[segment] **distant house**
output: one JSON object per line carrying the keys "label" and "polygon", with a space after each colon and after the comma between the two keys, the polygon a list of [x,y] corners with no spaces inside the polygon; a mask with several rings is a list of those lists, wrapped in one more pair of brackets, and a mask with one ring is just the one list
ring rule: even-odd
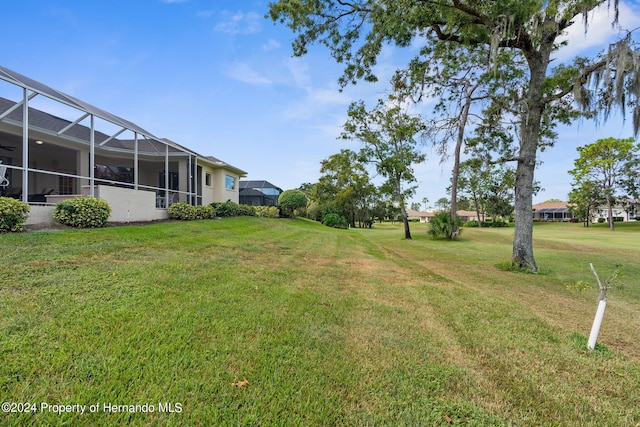
{"label": "distant house", "polygon": [[254,206],[278,206],[278,199],[283,190],[267,181],[263,180],[244,180],[239,182],[239,203],[242,204]]}
{"label": "distant house", "polygon": [[[621,217],[623,221],[631,221],[636,220],[637,216],[634,209],[626,210],[621,206],[615,204],[612,208],[612,210],[614,221],[619,221]],[[608,219],[609,214],[607,206],[601,206],[594,211],[592,221],[596,222],[604,220],[606,222]]]}
{"label": "distant house", "polygon": [[112,207],[110,222],[148,221],[168,218],[167,209],[171,203],[180,201],[195,205],[204,205],[216,201],[239,200],[238,181],[248,173],[213,157],[207,157],[167,139],[157,137],[138,125],[6,68],[0,65],[0,87],[11,99],[0,97],[0,162],[4,175],[0,181],[0,196],[14,197],[32,205],[27,224],[52,222],[51,214],[57,201],[82,196],[90,196],[106,200]]}
{"label": "distant house", "polygon": [[569,210],[569,203],[565,202],[544,202],[536,204],[532,205],[533,213],[533,217],[534,221],[570,221],[573,217]]}
{"label": "distant house", "polygon": [[[458,210],[457,215],[463,222],[467,222],[473,220],[479,220],[475,211]],[[418,217],[420,220],[420,222],[427,223],[437,214],[441,211],[423,211],[418,213]]]}

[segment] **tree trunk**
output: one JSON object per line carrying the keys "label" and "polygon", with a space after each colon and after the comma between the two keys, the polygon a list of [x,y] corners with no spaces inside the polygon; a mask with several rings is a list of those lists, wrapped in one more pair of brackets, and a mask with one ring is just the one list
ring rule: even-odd
{"label": "tree trunk", "polygon": [[402,206],[401,209],[401,213],[403,221],[404,227],[405,240],[406,239],[412,239],[410,231],[409,223],[407,214],[406,210],[404,206]]}
{"label": "tree trunk", "polygon": [[542,94],[542,86],[545,79],[552,45],[542,46],[539,52],[523,52],[528,61],[530,73],[530,81],[523,108],[521,127],[520,148],[517,164],[515,186],[515,221],[512,260],[512,265],[530,270],[534,273],[538,271],[533,252],[533,215],[532,202],[534,177],[541,122],[545,105]]}
{"label": "tree trunk", "polygon": [[395,181],[396,191],[396,195],[400,206],[401,214],[404,226],[405,239],[412,239],[409,225],[408,216],[406,210],[404,197],[401,190],[401,182],[400,177],[396,177]]}
{"label": "tree trunk", "polygon": [[458,232],[456,225],[457,211],[457,193],[460,158],[460,152],[464,139],[464,135],[472,101],[471,97],[476,88],[480,85],[479,81],[473,88],[469,89],[469,83],[465,82],[463,89],[465,92],[465,103],[462,108],[459,119],[458,132],[454,154],[454,165],[452,177],[450,215],[452,227],[449,239],[456,239]]}
{"label": "tree trunk", "polygon": [[608,224],[611,231],[614,231],[614,226],[613,213],[611,196],[608,193],[606,199],[607,199],[608,215]]}

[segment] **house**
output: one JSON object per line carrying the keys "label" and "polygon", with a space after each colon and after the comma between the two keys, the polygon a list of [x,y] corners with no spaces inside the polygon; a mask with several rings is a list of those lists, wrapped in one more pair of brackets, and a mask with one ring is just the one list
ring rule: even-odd
{"label": "house", "polygon": [[560,201],[556,202],[545,202],[532,205],[533,213],[533,217],[534,221],[569,221],[574,218],[569,209],[569,203]]}
{"label": "house", "polygon": [[[463,222],[467,222],[473,220],[478,220],[477,213],[474,211],[458,210],[457,215]],[[441,211],[423,211],[418,213],[418,217],[420,220],[420,222],[427,223],[437,214]]]}
{"label": "house", "polygon": [[239,201],[239,180],[248,173],[213,157],[207,157],[167,139],[161,139],[135,124],[6,68],[0,65],[0,94],[13,93],[13,99],[0,97],[0,161],[6,171],[0,195],[14,197],[30,204],[31,208],[27,224],[51,222],[51,213],[56,202],[78,196],[91,196],[106,199],[112,207],[110,222],[148,221],[167,218],[167,209],[170,204],[179,201],[201,206],[216,201]]}
{"label": "house", "polygon": [[241,204],[256,206],[278,206],[279,195],[283,192],[283,190],[267,181],[263,180],[244,180],[240,181],[239,202]]}

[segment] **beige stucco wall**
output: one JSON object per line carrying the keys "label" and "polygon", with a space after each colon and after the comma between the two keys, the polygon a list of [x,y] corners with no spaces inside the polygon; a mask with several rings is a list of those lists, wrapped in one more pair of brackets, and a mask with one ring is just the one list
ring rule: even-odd
{"label": "beige stucco wall", "polygon": [[[214,184],[213,193],[214,201],[219,202],[225,202],[229,200],[236,203],[239,203],[239,176],[236,174],[223,169],[216,169],[213,173],[213,178]],[[229,190],[225,188],[225,177],[228,175],[234,177],[235,181],[235,186],[234,190]]]}
{"label": "beige stucco wall", "polygon": [[[201,164],[202,170],[202,174],[199,178],[202,183],[202,204],[205,205],[215,202],[225,202],[230,200],[238,204],[239,200],[239,175],[224,169],[218,168],[214,168],[206,164]],[[232,176],[235,180],[235,186],[234,190],[229,190],[225,188],[225,178],[227,175]],[[206,174],[211,174],[211,186],[206,186]]]}
{"label": "beige stucco wall", "polygon": [[96,196],[107,201],[111,207],[112,211],[108,221],[123,223],[129,222],[150,221],[165,219],[167,218],[167,209],[156,209],[156,193],[152,191],[136,190],[110,186],[97,186]]}

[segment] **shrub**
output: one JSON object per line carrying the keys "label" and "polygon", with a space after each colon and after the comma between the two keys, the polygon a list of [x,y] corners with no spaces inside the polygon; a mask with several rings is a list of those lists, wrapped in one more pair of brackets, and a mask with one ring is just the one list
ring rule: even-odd
{"label": "shrub", "polygon": [[238,216],[256,216],[256,211],[254,207],[249,205],[237,205],[238,207]]}
{"label": "shrub", "polygon": [[192,206],[194,213],[195,219],[212,219],[216,218],[216,214],[215,210],[212,206],[208,205],[203,205],[205,206]]}
{"label": "shrub", "polygon": [[228,201],[223,203],[218,202],[214,202],[210,204],[215,210],[216,216],[221,217],[249,216],[255,216],[256,214],[255,210],[253,206],[245,205],[240,205],[234,202]]}
{"label": "shrub", "polygon": [[[482,227],[508,227],[508,223],[505,221],[482,221]],[[479,225],[478,221],[476,220],[471,220],[466,222],[462,225],[465,227],[478,227]]]}
{"label": "shrub", "polygon": [[0,197],[0,232],[18,232],[23,231],[30,207],[27,203],[8,197]]}
{"label": "shrub", "polygon": [[256,214],[258,217],[271,218],[279,218],[280,214],[278,207],[274,206],[256,206],[255,209]]}
{"label": "shrub", "polygon": [[185,202],[177,202],[171,204],[168,209],[168,217],[171,219],[186,221],[196,219],[196,211],[195,207]]}
{"label": "shrub", "polygon": [[[428,233],[431,237],[435,238],[444,239],[448,239],[452,238],[451,236],[454,224],[451,222],[450,212],[444,211],[436,214],[429,222]],[[457,227],[458,235],[460,234],[462,230],[461,228],[462,222],[460,218],[456,216],[455,225]]]}
{"label": "shrub", "polygon": [[90,228],[105,227],[112,209],[105,200],[88,197],[78,197],[57,203],[53,212],[53,218],[59,223],[73,227],[84,228]]}
{"label": "shrub", "polygon": [[294,216],[295,210],[301,208],[306,207],[308,201],[306,195],[302,191],[298,190],[287,190],[280,194],[278,199],[278,203],[282,209],[284,214],[288,216]]}
{"label": "shrub", "polygon": [[168,210],[168,215],[170,219],[181,220],[185,221],[203,219],[212,219],[216,218],[216,213],[214,208],[210,205],[202,206],[194,206],[184,202],[178,202],[171,204]]}
{"label": "shrub", "polygon": [[343,216],[333,213],[331,213],[324,216],[321,223],[329,227],[345,229],[349,226],[346,220]]}

